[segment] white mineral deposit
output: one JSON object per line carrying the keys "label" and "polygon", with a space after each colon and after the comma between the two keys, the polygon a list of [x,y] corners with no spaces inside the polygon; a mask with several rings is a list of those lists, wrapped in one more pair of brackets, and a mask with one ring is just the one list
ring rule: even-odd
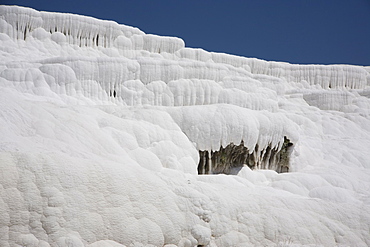
{"label": "white mineral deposit", "polygon": [[186,47],[182,39],[147,34],[135,28],[79,15],[43,12],[16,6],[0,6],[0,246],[55,247],[73,246],[106,247],[140,246],[181,247],[207,246],[211,247],[246,246],[370,246],[370,67],[346,65],[296,65],[235,56]]}

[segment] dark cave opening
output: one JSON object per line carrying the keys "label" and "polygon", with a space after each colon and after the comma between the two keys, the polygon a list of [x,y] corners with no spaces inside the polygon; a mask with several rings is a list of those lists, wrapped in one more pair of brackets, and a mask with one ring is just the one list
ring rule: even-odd
{"label": "dark cave opening", "polygon": [[232,143],[223,148],[222,145],[218,151],[199,150],[200,159],[198,166],[198,174],[236,174],[245,165],[252,169],[266,169],[273,170],[279,173],[289,172],[289,158],[292,151],[293,143],[284,135],[284,141],[279,151],[277,147],[267,146],[268,147],[261,148],[257,145],[251,153],[244,145],[243,139],[239,145]]}

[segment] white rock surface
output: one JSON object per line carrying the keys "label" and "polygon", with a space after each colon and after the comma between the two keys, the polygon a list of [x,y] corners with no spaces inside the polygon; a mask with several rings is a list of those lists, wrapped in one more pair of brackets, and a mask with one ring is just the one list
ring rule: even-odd
{"label": "white rock surface", "polygon": [[[209,52],[199,49],[186,48],[182,39],[149,35],[135,28],[77,15],[41,12],[14,6],[0,6],[0,246],[169,246],[290,246],[370,246],[370,68],[346,65],[294,65]],[[216,150],[222,145],[243,140],[250,150],[271,144],[277,148],[281,147],[285,135],[295,144],[290,161],[291,172],[282,174],[269,171],[241,169],[238,175],[197,175],[198,149]]]}

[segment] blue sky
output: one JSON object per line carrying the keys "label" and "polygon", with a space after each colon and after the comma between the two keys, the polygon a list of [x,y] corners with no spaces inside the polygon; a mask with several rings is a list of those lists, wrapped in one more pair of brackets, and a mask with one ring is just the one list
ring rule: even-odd
{"label": "blue sky", "polygon": [[209,51],[221,52],[249,57],[255,57],[268,60],[305,64],[353,64],[370,66],[370,0],[230,0],[226,1],[196,0],[158,0],[106,0],[102,1],[94,0],[85,1],[79,0],[32,0],[1,0],[2,4],[26,6],[45,11],[66,12],[91,16],[101,19],[108,19],[124,24],[137,27],[147,33],[179,37],[183,39],[188,47],[202,48]]}

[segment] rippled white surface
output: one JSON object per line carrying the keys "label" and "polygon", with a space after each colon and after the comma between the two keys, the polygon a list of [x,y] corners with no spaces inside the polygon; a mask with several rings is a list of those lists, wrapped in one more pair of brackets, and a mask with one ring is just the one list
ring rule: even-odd
{"label": "rippled white surface", "polygon": [[[137,29],[108,21],[68,14],[39,12],[25,8],[0,6],[0,223],[0,246],[9,246],[274,246],[281,244],[296,246],[368,246],[370,237],[370,82],[369,67],[342,65],[294,65],[209,52],[199,49],[186,48],[182,39],[148,35]],[[291,172],[282,174],[264,170],[252,171],[246,166],[236,176],[218,175],[197,175],[198,150],[215,150],[232,142],[239,143],[242,139],[249,150],[270,145],[280,149],[285,135],[295,144],[290,161]]]}

